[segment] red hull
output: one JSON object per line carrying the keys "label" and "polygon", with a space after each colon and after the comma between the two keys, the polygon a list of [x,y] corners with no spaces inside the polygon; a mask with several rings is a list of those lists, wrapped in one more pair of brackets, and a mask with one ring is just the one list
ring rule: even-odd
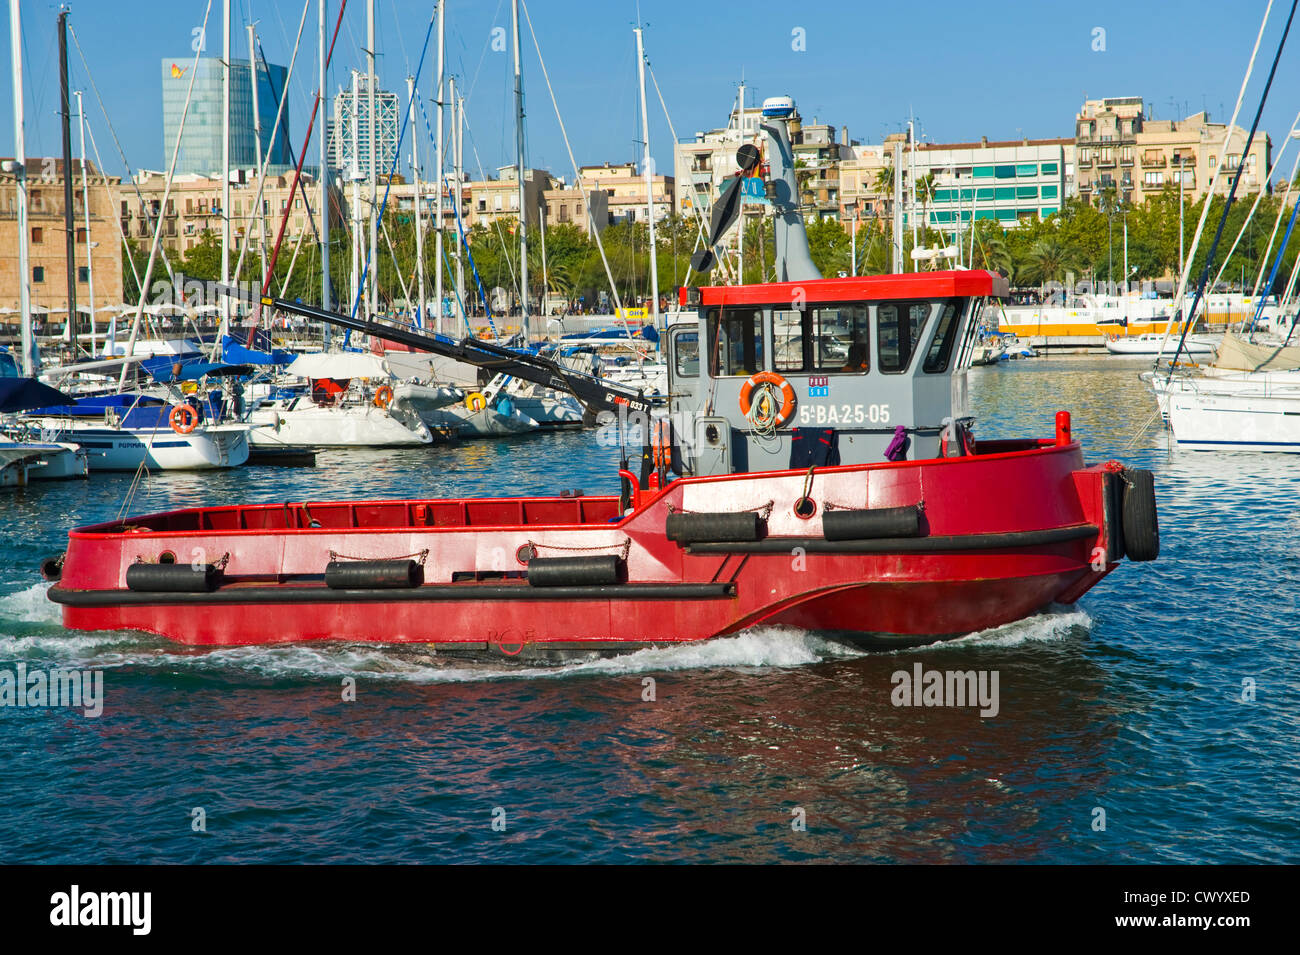
{"label": "red hull", "polygon": [[[708,639],[760,623],[780,623],[843,635],[917,642],[966,633],[1016,620],[1053,602],[1072,602],[1111,570],[1116,517],[1107,503],[1106,478],[1114,464],[1084,468],[1079,445],[1042,442],[985,442],[974,457],[817,469],[809,496],[819,505],[811,519],[793,513],[808,473],[784,471],[679,480],[641,498],[634,512],[616,523],[617,499],[608,497],[306,503],[191,509],[73,530],[60,581],[49,594],[64,605],[65,626],[87,630],[136,629],[201,646],[323,640],[424,643],[459,649],[614,649]],[[832,543],[823,540],[821,518],[827,507],[865,509],[911,506],[924,503],[922,532],[914,539]],[[538,556],[625,555],[626,582],[606,586],[532,587],[517,551],[531,542]],[[405,590],[329,590],[320,584],[326,565],[334,558],[394,559],[424,552],[424,585]],[[770,508],[764,539],[752,543],[679,545],[664,533],[670,512],[736,512]],[[126,587],[129,566],[168,560],[223,563],[224,582],[212,593],[142,593]]]}

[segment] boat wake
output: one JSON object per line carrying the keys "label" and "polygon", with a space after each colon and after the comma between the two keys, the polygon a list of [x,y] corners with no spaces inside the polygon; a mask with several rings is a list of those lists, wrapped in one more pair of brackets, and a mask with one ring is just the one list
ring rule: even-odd
{"label": "boat wake", "polygon": [[[210,649],[181,647],[162,638],[129,632],[72,633],[59,627],[59,608],[45,598],[46,583],[0,597],[0,659],[106,669],[164,670],[281,681],[353,678],[397,683],[428,684],[564,678],[587,675],[615,675],[718,668],[791,668],[872,655],[811,632],[782,626],[759,626],[732,636],[683,645],[640,650],[616,656],[586,655],[555,664],[467,659],[435,653],[423,645],[303,644],[244,646]],[[1080,609],[1062,607],[1013,623],[947,641],[892,652],[898,653],[962,647],[1009,647],[1027,643],[1060,640],[1089,627],[1092,619]],[[4,626],[12,620],[21,626]]]}

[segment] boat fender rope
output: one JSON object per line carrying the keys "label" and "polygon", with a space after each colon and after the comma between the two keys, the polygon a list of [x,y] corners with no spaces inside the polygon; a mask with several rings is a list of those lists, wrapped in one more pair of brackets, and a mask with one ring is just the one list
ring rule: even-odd
{"label": "boat fender rope", "polygon": [[426,548],[417,552],[389,557],[365,557],[342,554],[332,549],[328,551],[331,562],[346,561],[370,561],[415,559],[421,566],[425,565],[430,550]]}
{"label": "boat fender rope", "polygon": [[621,543],[614,543],[581,547],[577,546],[554,545],[538,543],[530,539],[526,542],[526,546],[531,547],[535,556],[537,551],[543,549],[578,553],[583,552],[593,552],[615,548],[619,548],[622,559],[626,560],[630,552],[631,538],[625,538]]}
{"label": "boat fender rope", "polygon": [[[752,511],[756,511],[760,512],[760,517],[765,521],[769,519],[773,510],[775,504],[774,500],[770,500],[764,504],[744,509],[740,511],[726,513],[747,513]],[[670,514],[712,514],[721,512],[708,512],[696,511],[677,506],[670,503],[666,506]]]}

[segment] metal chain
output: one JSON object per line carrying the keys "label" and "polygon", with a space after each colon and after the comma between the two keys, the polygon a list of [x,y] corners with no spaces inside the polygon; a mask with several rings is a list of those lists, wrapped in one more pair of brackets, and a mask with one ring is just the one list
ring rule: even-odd
{"label": "metal chain", "polygon": [[540,544],[530,539],[525,543],[533,549],[535,555],[538,549],[546,549],[573,552],[589,552],[605,550],[616,547],[620,549],[622,558],[626,559],[630,552],[631,538],[624,538],[621,544],[610,544],[581,547],[575,546]]}
{"label": "metal chain", "polygon": [[328,553],[332,561],[343,560],[363,561],[376,560],[397,560],[413,558],[418,558],[419,565],[424,566],[430,550],[426,548],[417,552],[389,557],[364,557],[342,554],[331,549]]}

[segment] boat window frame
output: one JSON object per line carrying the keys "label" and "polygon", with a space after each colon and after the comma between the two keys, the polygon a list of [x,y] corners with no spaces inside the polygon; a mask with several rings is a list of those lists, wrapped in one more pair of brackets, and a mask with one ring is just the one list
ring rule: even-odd
{"label": "boat window frame", "polygon": [[[918,342],[926,342],[930,331],[930,325],[934,317],[935,305],[947,299],[935,298],[899,298],[879,301],[873,311],[873,321],[876,347],[875,366],[881,374],[892,375],[908,375],[916,355],[926,349],[916,347]],[[896,368],[886,368],[882,363],[882,359],[886,352],[880,341],[880,310],[885,307],[892,307],[905,310],[904,315],[909,332],[909,348],[905,360]],[[910,310],[916,306],[924,306],[927,311],[926,318],[914,336],[911,332],[910,321]],[[897,349],[901,356],[901,324]]]}
{"label": "boat window frame", "polygon": [[[749,377],[764,370],[766,353],[762,348],[767,322],[765,317],[766,305],[731,307],[720,306],[707,309],[705,322],[709,343],[709,374],[711,378],[728,378]],[[746,336],[743,345],[745,365],[753,369],[723,372],[721,331],[725,327],[724,320],[730,320],[747,313],[753,321],[746,328]],[[751,328],[756,334],[749,334]]]}
{"label": "boat window frame", "polygon": [[[963,309],[961,297],[949,297],[934,301],[939,306],[938,317],[933,320],[933,327],[929,333],[920,370],[924,375],[944,375],[952,369],[957,340],[962,337],[961,321]],[[938,343],[946,310],[953,309],[952,325],[947,338],[940,346],[939,358],[941,362],[938,367],[930,368],[935,347]]]}
{"label": "boat window frame", "polygon": [[[699,379],[701,370],[701,364],[699,352],[699,344],[700,330],[698,324],[693,325],[684,325],[671,331],[670,344],[672,356],[671,368],[675,377],[685,379]],[[683,370],[681,361],[680,338],[686,335],[695,335],[696,357],[694,363],[695,369],[693,373]]]}

